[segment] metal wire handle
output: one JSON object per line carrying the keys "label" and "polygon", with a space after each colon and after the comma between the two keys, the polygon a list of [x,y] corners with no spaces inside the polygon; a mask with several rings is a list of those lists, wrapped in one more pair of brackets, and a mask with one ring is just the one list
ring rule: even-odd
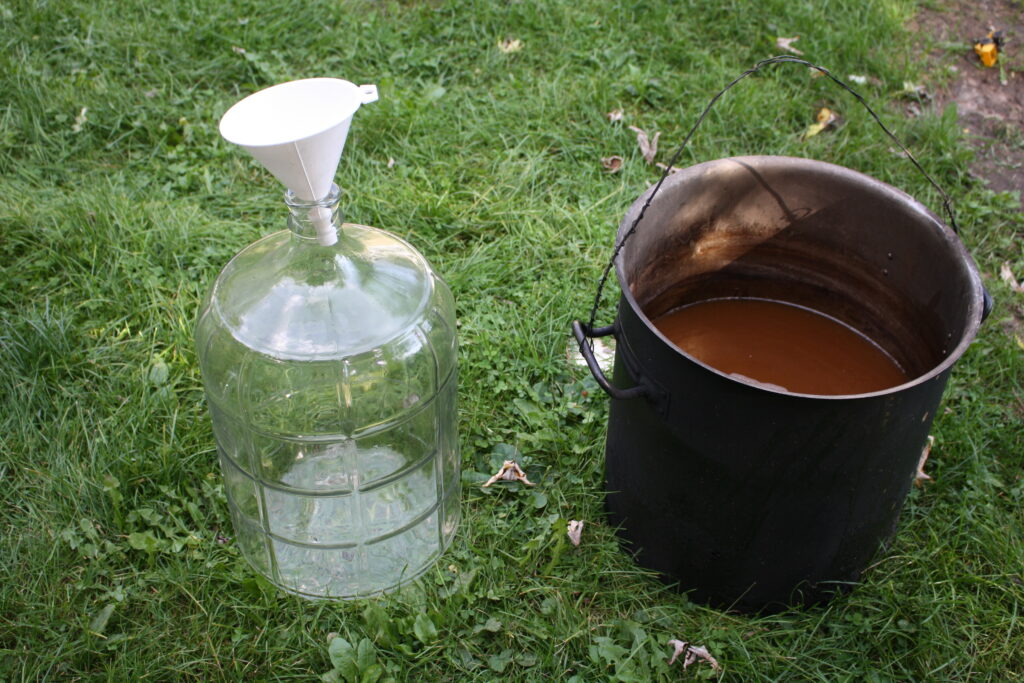
{"label": "metal wire handle", "polygon": [[633,234],[665,180],[670,174],[684,149],[713,106],[725,93],[742,80],[766,66],[779,63],[791,63],[800,64],[816,70],[853,95],[867,111],[881,128],[899,147],[916,168],[941,195],[944,208],[954,232],[960,234],[950,197],[924,169],[909,150],[881,120],[874,110],[870,107],[862,96],[823,67],[790,55],[780,55],[761,60],[741,74],[713,96],[670,159],[656,185],[644,203],[629,229],[618,242],[602,274],[591,310],[586,330],[593,330],[596,317],[605,285],[616,258],[626,242]]}

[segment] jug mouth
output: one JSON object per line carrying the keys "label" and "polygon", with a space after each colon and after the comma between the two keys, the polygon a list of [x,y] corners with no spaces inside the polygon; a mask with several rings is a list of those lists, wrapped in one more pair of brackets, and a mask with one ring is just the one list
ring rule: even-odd
{"label": "jug mouth", "polygon": [[[778,156],[745,156],[715,160],[684,168],[667,178],[614,262],[623,300],[656,338],[680,356],[731,382],[762,391],[789,396],[831,400],[884,396],[913,388],[946,373],[969,348],[984,316],[984,290],[976,266],[956,233],[918,201],[900,190],[854,170],[816,160]],[[769,298],[820,312],[858,331],[893,357],[911,378],[895,386],[864,393],[822,394],[793,391],[725,373],[675,345],[652,320],[670,310],[712,298]],[[653,185],[633,203],[619,226],[616,244],[629,232],[654,189]]]}

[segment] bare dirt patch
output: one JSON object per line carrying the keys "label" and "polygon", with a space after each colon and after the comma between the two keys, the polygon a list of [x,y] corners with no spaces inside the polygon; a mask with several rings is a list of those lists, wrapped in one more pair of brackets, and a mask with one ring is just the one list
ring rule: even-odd
{"label": "bare dirt patch", "polygon": [[[934,47],[930,55],[936,66],[932,73],[940,79],[944,71],[952,77],[931,93],[940,109],[952,101],[957,104],[960,123],[976,152],[976,158],[971,167],[972,173],[984,179],[993,191],[1020,191],[1024,209],[1024,5],[1010,0],[978,0],[971,2],[955,0],[940,8],[923,8],[911,23],[910,28],[921,35],[923,42],[930,38]],[[983,67],[973,49],[975,39],[986,35],[991,27],[1003,31],[1005,44],[995,68]]]}

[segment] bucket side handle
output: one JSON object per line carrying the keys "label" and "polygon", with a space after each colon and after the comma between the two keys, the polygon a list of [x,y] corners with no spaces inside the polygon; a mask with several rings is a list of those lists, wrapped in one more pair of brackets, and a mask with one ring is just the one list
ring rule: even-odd
{"label": "bucket side handle", "polygon": [[580,321],[576,320],[572,324],[572,331],[578,343],[579,350],[585,361],[591,373],[602,389],[613,399],[631,399],[648,395],[648,388],[644,385],[639,385],[626,389],[617,388],[608,380],[596,359],[588,339],[606,336],[615,334],[615,325],[597,328],[585,327]]}

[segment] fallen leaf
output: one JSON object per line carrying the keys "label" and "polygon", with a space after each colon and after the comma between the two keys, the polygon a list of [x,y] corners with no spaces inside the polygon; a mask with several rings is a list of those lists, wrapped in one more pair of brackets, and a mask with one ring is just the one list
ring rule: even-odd
{"label": "fallen leaf", "polygon": [[668,663],[671,665],[675,662],[679,655],[688,650],[688,643],[674,639],[668,641],[669,645],[673,646],[674,651]]}
{"label": "fallen leaf", "polygon": [[616,156],[605,157],[601,159],[602,167],[609,173],[615,173],[622,169],[623,160],[621,156],[614,155]]}
{"label": "fallen leaf", "polygon": [[[714,671],[720,671],[721,667],[717,661],[704,646],[691,646],[689,649],[691,654],[695,655],[699,659],[703,660],[709,663]],[[684,661],[684,669],[686,668],[686,664]]]}
{"label": "fallen leaf", "polygon": [[574,520],[570,520],[568,523],[567,534],[572,544],[578,547],[581,541],[581,536],[585,522]]}
{"label": "fallen leaf", "polygon": [[1012,291],[1020,294],[1024,294],[1024,284],[1018,283],[1012,272],[1009,262],[1004,262],[1001,267],[1000,272],[1000,277],[1005,283],[1009,285]]}
{"label": "fallen leaf", "polygon": [[1003,35],[1002,31],[997,31],[991,26],[988,33],[984,38],[975,39],[974,44],[974,50],[985,67],[993,67],[997,63],[999,53],[1003,45]]}
{"label": "fallen leaf", "polygon": [[517,39],[506,39],[498,42],[498,48],[501,52],[507,54],[517,52],[521,50],[523,46],[522,40]]}
{"label": "fallen leaf", "polygon": [[924,481],[930,481],[934,479],[923,471],[924,466],[927,461],[935,441],[934,436],[929,435],[925,446],[922,450],[920,458],[917,467],[914,483],[917,486],[921,486]]}
{"label": "fallen leaf", "polygon": [[657,153],[657,144],[660,136],[660,132],[655,132],[654,137],[650,138],[647,132],[635,126],[630,126],[629,129],[637,134],[637,142],[643,157],[648,164],[652,164]]}
{"label": "fallen leaf", "polygon": [[667,642],[675,649],[668,663],[671,666],[682,653],[684,655],[683,662],[683,666],[684,670],[699,659],[708,662],[714,671],[721,671],[721,667],[717,661],[708,651],[704,646],[693,646],[686,642],[674,639]]}
{"label": "fallen leaf", "polygon": [[[659,168],[663,171],[670,168],[666,164],[659,162],[654,165]],[[669,172],[669,175],[672,175],[680,171],[680,168],[672,167]]]}
{"label": "fallen leaf", "polygon": [[488,487],[497,481],[501,480],[508,481],[518,481],[530,486],[535,485],[528,480],[526,474],[518,464],[514,461],[506,460],[498,472],[491,477],[482,487]]}
{"label": "fallen leaf", "polygon": [[804,53],[800,50],[792,46],[792,43],[799,40],[799,35],[791,38],[777,37],[776,42],[776,47],[781,50],[796,55],[803,55]]}
{"label": "fallen leaf", "polygon": [[73,133],[77,133],[81,131],[88,119],[87,120],[88,107],[82,107],[79,113],[76,117],[71,129]]}
{"label": "fallen leaf", "polygon": [[805,140],[817,135],[828,128],[836,126],[840,118],[831,109],[822,107],[816,115],[816,122],[808,126],[800,139]]}
{"label": "fallen leaf", "polygon": [[911,81],[904,81],[902,87],[900,94],[903,98],[915,99],[922,102],[927,102],[931,100],[931,95],[927,90],[924,85],[914,83]]}
{"label": "fallen leaf", "polygon": [[621,121],[624,117],[624,111],[621,109],[616,109],[607,113],[606,115],[609,121],[614,122]]}

